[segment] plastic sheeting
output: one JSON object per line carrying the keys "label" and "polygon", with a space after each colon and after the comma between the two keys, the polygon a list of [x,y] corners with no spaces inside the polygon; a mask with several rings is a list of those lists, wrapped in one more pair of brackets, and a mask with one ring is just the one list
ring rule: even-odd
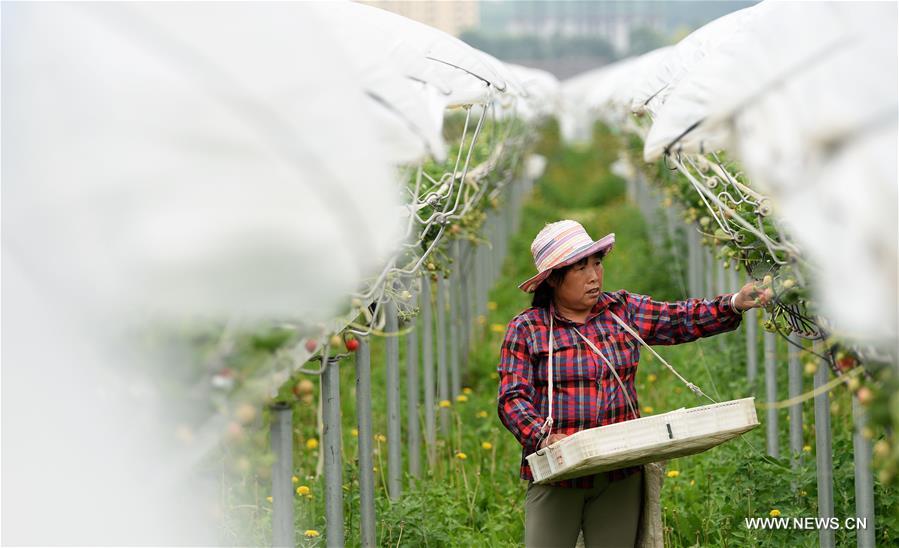
{"label": "plastic sheeting", "polygon": [[729,100],[732,107],[713,112],[711,119],[734,127],[735,150],[748,174],[761,191],[771,196],[806,256],[819,266],[817,282],[822,290],[822,312],[833,321],[835,331],[858,341],[880,343],[885,351],[896,352],[897,323],[899,239],[896,139],[899,102],[897,63],[897,9],[896,3],[816,3],[812,5],[778,4],[752,31],[761,46],[740,57],[739,94]]}
{"label": "plastic sheeting", "polygon": [[754,13],[751,7],[728,14],[701,27],[667,50],[667,54],[658,58],[657,64],[644,67],[633,79],[631,111],[640,114],[647,112],[655,117],[671,92],[685,75],[702,59],[717,47],[722,42],[730,38],[736,28]]}
{"label": "plastic sheeting", "polygon": [[339,47],[309,49],[310,43],[328,41],[327,27],[315,26],[303,6],[277,5],[265,11],[239,5],[118,5],[12,6],[5,8],[4,45],[4,132],[17,138],[4,144],[4,245],[14,249],[17,258],[63,289],[80,288],[91,300],[127,308],[135,304],[162,313],[329,316],[338,296],[347,295],[397,244],[400,227],[395,214],[399,199],[395,178],[378,139],[366,97],[343,67]]}
{"label": "plastic sheeting", "polygon": [[634,130],[630,123],[630,106],[634,96],[635,75],[643,73],[650,67],[656,65],[668,52],[668,48],[662,48],[640,56],[624,60],[577,76],[562,83],[563,104],[561,109],[560,122],[563,137],[568,141],[575,142],[589,140],[593,125],[598,119],[615,126],[627,126]]}
{"label": "plastic sheeting", "polygon": [[[655,64],[627,60],[562,83],[569,104],[575,102],[575,114],[567,117],[585,125],[598,116],[627,129],[620,112],[620,98],[630,93],[633,111],[652,114],[652,125],[644,140],[644,159],[652,163],[666,153],[703,153],[725,149],[741,162],[753,184],[773,199],[777,212],[809,261],[819,267],[816,282],[822,310],[837,332],[863,342],[873,342],[892,355],[896,352],[897,254],[897,180],[896,163],[897,90],[896,3],[764,2],[713,22],[690,35]],[[583,122],[576,117],[590,109],[604,109]]]}
{"label": "plastic sheeting", "polygon": [[516,102],[516,114],[526,121],[556,115],[559,109],[560,93],[560,82],[554,75],[545,71],[512,64],[506,64],[527,94]]}
{"label": "plastic sheeting", "polygon": [[186,458],[155,380],[196,356],[143,354],[133,343],[121,345],[123,333],[156,317],[326,317],[397,245],[400,227],[398,185],[375,128],[368,100],[346,66],[339,44],[303,4],[203,4],[62,4],[4,4],[2,21],[3,79],[2,220],[3,316],[3,400],[4,472],[3,497],[16,502],[4,507],[3,541],[12,544],[211,545],[214,492],[177,473]]}

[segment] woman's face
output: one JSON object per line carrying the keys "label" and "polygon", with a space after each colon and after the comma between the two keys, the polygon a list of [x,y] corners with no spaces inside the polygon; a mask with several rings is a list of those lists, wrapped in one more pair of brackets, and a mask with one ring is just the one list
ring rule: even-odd
{"label": "woman's face", "polygon": [[592,308],[596,303],[602,289],[603,276],[602,253],[584,259],[573,265],[565,272],[561,283],[550,280],[550,284],[554,287],[554,298],[561,305],[572,310],[583,310]]}

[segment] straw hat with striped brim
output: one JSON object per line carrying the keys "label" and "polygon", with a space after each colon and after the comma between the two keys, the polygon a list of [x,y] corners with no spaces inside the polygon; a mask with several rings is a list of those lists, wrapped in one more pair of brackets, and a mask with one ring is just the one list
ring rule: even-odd
{"label": "straw hat with striped brim", "polygon": [[591,238],[581,224],[573,220],[564,220],[549,224],[540,231],[531,244],[531,250],[538,274],[521,284],[519,288],[526,292],[531,293],[549,276],[553,269],[570,265],[599,252],[611,250],[615,240],[615,234],[611,233],[596,241]]}

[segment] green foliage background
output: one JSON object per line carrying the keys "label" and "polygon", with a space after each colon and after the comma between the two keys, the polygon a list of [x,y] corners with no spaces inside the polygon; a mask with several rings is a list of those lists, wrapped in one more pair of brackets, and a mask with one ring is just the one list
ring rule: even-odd
{"label": "green foliage background", "polygon": [[[534,272],[529,243],[545,223],[564,218],[578,219],[595,238],[615,231],[617,245],[605,262],[605,290],[625,289],[668,301],[688,296],[678,277],[678,258],[650,248],[645,221],[636,208],[625,201],[625,183],[608,171],[618,152],[615,138],[598,128],[593,145],[587,148],[562,147],[555,126],[546,129],[538,151],[549,159],[547,170],[524,207],[521,230],[511,239],[507,261],[490,297],[496,305],[478,331],[462,383],[471,389],[467,402],[452,402],[450,431],[439,436],[436,466],[429,468],[423,451],[423,479],[405,478],[403,498],[392,503],[386,495],[386,443],[375,442],[378,542],[384,546],[519,546],[523,539],[525,483],[519,479],[520,447],[499,421],[496,410],[497,379],[495,371],[502,334],[507,321],[529,305],[528,297],[515,287]],[[668,468],[680,474],[666,480],[662,495],[667,546],[817,546],[817,531],[747,531],[743,518],[768,516],[776,508],[785,517],[817,517],[813,410],[807,403],[803,416],[805,452],[778,460],[765,457],[764,424],[741,438],[702,454],[670,461]],[[734,332],[680,346],[656,349],[685,376],[720,401],[764,393],[763,385],[749,386],[745,374],[746,336],[741,328]],[[221,485],[227,527],[223,540],[256,545],[270,544],[270,479],[265,477],[267,442],[263,439],[250,446],[252,466]],[[314,405],[297,402],[294,414],[296,449],[294,459],[299,484],[310,486],[311,497],[295,496],[297,539],[302,545],[325,545],[323,479],[314,477],[317,450],[307,448],[306,441],[317,436]],[[855,516],[850,401],[847,391],[839,386],[832,394],[832,410],[835,513],[840,519]],[[352,360],[341,364],[346,544],[359,545],[359,510],[355,426],[355,375]],[[640,404],[658,412],[702,404],[657,362],[644,353],[638,373]],[[877,542],[883,545],[899,544],[899,496],[875,481]],[[385,340],[372,339],[374,433],[386,435]],[[787,412],[779,413],[782,455],[789,451]],[[837,531],[838,546],[855,545],[855,532]],[[786,364],[778,370],[779,398],[786,398]],[[223,469],[233,469],[234,452],[223,455]],[[309,528],[323,533],[319,538],[303,538]],[[405,368],[405,343],[400,341],[401,369]],[[268,429],[266,415],[256,425],[261,433]],[[405,378],[403,374],[401,408],[405,414]],[[786,346],[779,340],[779,355],[786,356]],[[805,391],[811,388],[811,377],[804,377]]]}

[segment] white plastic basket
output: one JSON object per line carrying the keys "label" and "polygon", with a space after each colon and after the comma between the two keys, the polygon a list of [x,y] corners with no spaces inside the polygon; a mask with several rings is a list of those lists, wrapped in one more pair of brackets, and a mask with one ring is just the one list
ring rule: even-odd
{"label": "white plastic basket", "polygon": [[754,428],[759,425],[753,397],[692,408],[683,408],[663,414],[646,417],[581,431],[527,456],[535,483],[545,483],[698,453],[718,445]]}

